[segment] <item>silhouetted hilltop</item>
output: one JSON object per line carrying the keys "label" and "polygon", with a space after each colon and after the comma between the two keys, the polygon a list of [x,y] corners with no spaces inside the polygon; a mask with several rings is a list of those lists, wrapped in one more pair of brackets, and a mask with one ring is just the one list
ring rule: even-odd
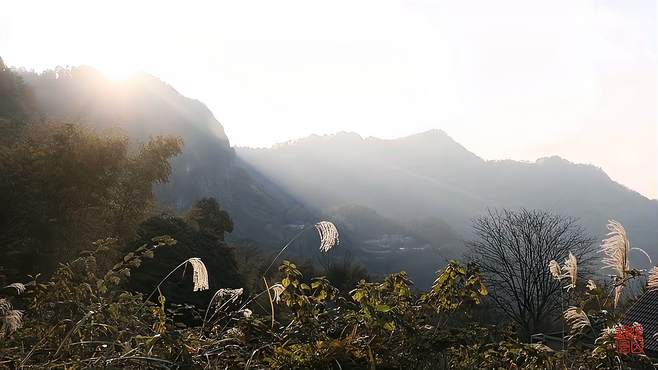
{"label": "silhouetted hilltop", "polygon": [[130,137],[142,139],[158,135],[174,135],[184,138],[184,152],[173,161],[174,170],[169,182],[158,188],[158,199],[161,205],[180,211],[187,210],[198,199],[211,196],[217,198],[233,217],[236,225],[232,238],[247,238],[266,243],[276,244],[290,233],[284,226],[292,220],[308,219],[311,215],[303,206],[287,193],[273,185],[236,157],[222,126],[203,103],[183,96],[169,85],[150,75],[141,73],[125,81],[111,81],[91,67],[58,68],[40,73],[20,71],[26,83],[34,93],[37,108],[42,119],[70,122],[83,123],[99,129],[119,129]]}

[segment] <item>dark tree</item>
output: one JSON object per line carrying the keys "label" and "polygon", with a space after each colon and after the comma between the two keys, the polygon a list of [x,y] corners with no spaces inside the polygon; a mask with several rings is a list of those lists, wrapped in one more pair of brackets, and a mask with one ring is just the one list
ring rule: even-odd
{"label": "dark tree", "polygon": [[[34,102],[31,90],[25,84],[22,78],[16,73],[5,65],[0,56],[0,122],[5,126],[11,123],[22,122],[28,119],[34,112]],[[2,137],[0,140],[6,140],[6,137]],[[2,131],[7,128],[2,127]]]}
{"label": "dark tree", "polygon": [[223,241],[225,233],[231,233],[233,230],[233,223],[231,218],[225,210],[222,210],[216,199],[211,197],[212,198],[204,198],[198,201],[195,205],[189,212],[187,216],[188,222],[195,227],[198,231]]}
{"label": "dark tree", "polygon": [[545,211],[524,209],[519,211],[489,211],[487,215],[476,219],[473,226],[474,238],[469,244],[470,256],[478,263],[490,289],[490,294],[499,309],[519,326],[522,332],[526,337],[538,331],[547,329],[551,320],[561,307],[562,285],[551,276],[548,265],[552,259],[562,263],[570,252],[576,256],[582,276],[587,273],[587,267],[593,258],[594,240],[574,218],[557,215]]}
{"label": "dark tree", "polygon": [[370,277],[366,268],[362,265],[355,262],[351,254],[347,253],[343,257],[341,261],[333,259],[327,261],[324,265],[324,270],[323,274],[331,281],[333,286],[339,289],[340,293],[347,294],[356,287],[360,280],[370,281]]}
{"label": "dark tree", "polygon": [[0,248],[0,263],[6,267],[9,274],[22,278],[24,274],[51,273],[58,263],[77,255],[81,251],[90,248],[90,243],[100,238],[111,236],[126,241],[134,238],[135,229],[147,216],[154,201],[153,186],[166,181],[171,172],[170,159],[180,153],[182,142],[176,137],[157,137],[136,148],[126,137],[114,135],[102,135],[80,125],[40,123],[28,126],[25,137],[7,144],[0,144]]}
{"label": "dark tree", "polygon": [[153,216],[142,223],[137,230],[137,239],[129,245],[129,250],[134,250],[144,244],[150,242],[152,238],[164,235],[168,235],[177,241],[176,245],[156,249],[153,259],[144,259],[142,265],[131,274],[130,287],[146,294],[150,293],[162,278],[170,271],[182,262],[193,257],[201,258],[208,270],[210,290],[199,292],[193,292],[192,275],[189,269],[184,273],[174,274],[162,285],[162,292],[166,297],[168,302],[191,303],[205,308],[215,291],[220,288],[237,288],[245,286],[237,267],[234,248],[220,242],[214,237],[202,232],[186,223],[184,219],[166,214],[157,216]]}

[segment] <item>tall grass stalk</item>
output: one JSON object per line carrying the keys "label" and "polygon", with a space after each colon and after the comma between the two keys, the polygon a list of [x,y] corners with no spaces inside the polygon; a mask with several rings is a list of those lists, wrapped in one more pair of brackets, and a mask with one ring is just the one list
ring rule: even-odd
{"label": "tall grass stalk", "polygon": [[207,270],[201,259],[197,258],[189,258],[177,266],[173,269],[161,280],[150,294],[146,298],[139,307],[138,311],[142,309],[145,303],[149,301],[152,296],[158,291],[163,283],[175,272],[180,268],[184,266],[188,263],[192,264],[193,270],[193,275],[194,291],[207,290],[209,286],[208,283],[208,277]]}

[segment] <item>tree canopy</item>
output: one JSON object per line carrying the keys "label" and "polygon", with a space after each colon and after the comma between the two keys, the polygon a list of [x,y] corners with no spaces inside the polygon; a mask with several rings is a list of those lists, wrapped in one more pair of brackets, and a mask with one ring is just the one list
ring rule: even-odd
{"label": "tree canopy", "polygon": [[233,232],[233,221],[227,212],[221,208],[219,204],[215,198],[203,198],[197,202],[193,208],[188,212],[187,219],[197,230],[203,233],[222,241],[224,240],[224,234]]}
{"label": "tree canopy", "polygon": [[145,218],[151,208],[154,196],[152,185],[166,181],[171,172],[169,160],[180,152],[182,144],[179,139],[171,137],[157,137],[144,144],[131,143],[125,136],[114,134],[101,134],[79,125],[55,123],[39,123],[28,126],[25,136],[0,146],[0,174],[0,231],[0,257],[10,273],[50,272],[58,262],[71,258],[96,239],[112,236],[124,240],[131,238],[137,225]]}

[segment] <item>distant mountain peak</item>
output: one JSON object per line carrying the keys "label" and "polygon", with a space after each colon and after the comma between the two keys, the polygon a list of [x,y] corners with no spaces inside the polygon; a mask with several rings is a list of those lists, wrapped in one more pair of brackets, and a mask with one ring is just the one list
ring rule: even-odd
{"label": "distant mountain peak", "polygon": [[370,136],[364,137],[356,132],[348,131],[340,131],[335,133],[319,135],[315,134],[274,144],[271,148],[278,148],[296,145],[315,144],[333,142],[344,142],[348,141],[352,143],[361,142],[395,142],[418,141],[419,143],[426,142],[435,142],[439,139],[442,143],[453,144],[465,149],[444,131],[440,129],[431,129],[422,132],[396,138],[389,139],[385,139],[374,136]]}
{"label": "distant mountain peak", "polygon": [[574,163],[564,158],[557,155],[556,155],[551,156],[538,158],[535,162],[538,164],[572,164]]}
{"label": "distant mountain peak", "polygon": [[395,139],[393,140],[406,141],[416,141],[420,143],[430,143],[455,144],[461,146],[458,142],[451,137],[444,131],[440,129],[432,129],[429,130]]}
{"label": "distant mountain peak", "polygon": [[341,131],[331,134],[323,134],[325,135],[312,134],[308,136],[290,140],[272,145],[272,149],[280,149],[293,146],[300,146],[315,145],[335,142],[360,142],[364,141],[363,137],[354,132]]}

